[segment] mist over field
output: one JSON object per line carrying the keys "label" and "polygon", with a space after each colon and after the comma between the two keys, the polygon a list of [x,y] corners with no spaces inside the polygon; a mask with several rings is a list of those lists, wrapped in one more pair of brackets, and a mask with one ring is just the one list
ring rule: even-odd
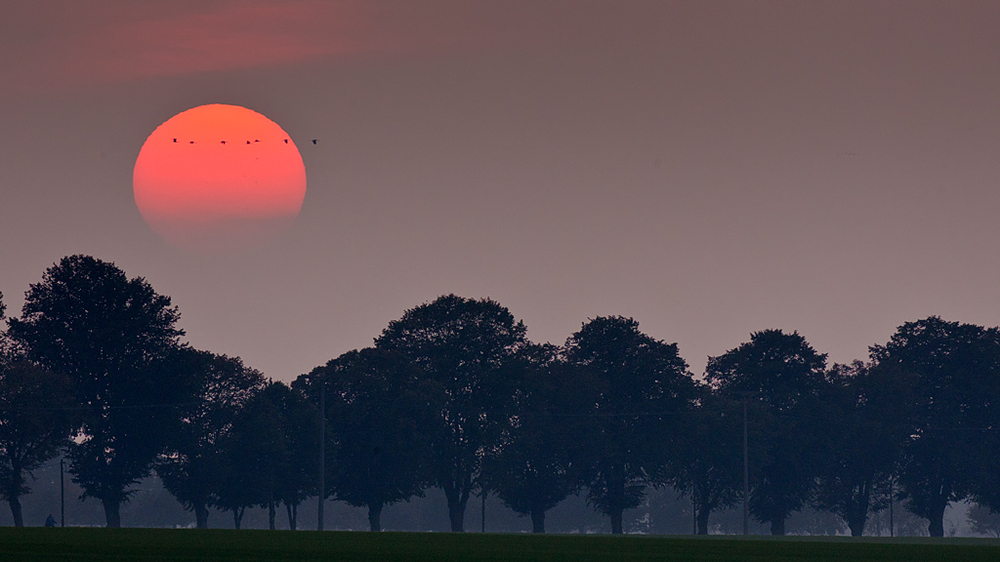
{"label": "mist over field", "polygon": [[[679,535],[692,534],[690,499],[672,490],[652,492],[645,506],[626,512],[628,533]],[[128,527],[191,528],[195,523],[193,515],[183,510],[156,477],[150,477],[139,483],[136,498],[122,509]],[[448,532],[449,528],[445,498],[440,490],[428,490],[425,498],[418,498],[386,508],[383,517],[383,527],[389,531]],[[54,460],[37,471],[33,493],[23,499],[26,526],[41,526],[49,513],[59,517],[58,461]],[[554,533],[608,533],[607,520],[586,506],[585,498],[575,496],[567,499],[550,512],[550,530]],[[79,501],[80,489],[66,477],[66,525],[103,527],[106,523],[98,501]],[[808,510],[792,517],[788,524],[789,533],[795,535],[843,535],[849,532],[845,524],[830,514]],[[532,531],[530,519],[518,516],[494,497],[487,498],[486,532],[523,533]],[[368,527],[365,510],[330,501],[327,505],[328,530],[366,531]],[[996,535],[974,532],[966,519],[969,505],[959,504],[951,507],[944,517],[948,536],[968,537]],[[895,536],[928,536],[925,523],[900,507],[895,512]],[[737,535],[742,532],[740,508],[718,513],[711,533]],[[268,529],[267,511],[264,507],[249,510],[243,522],[243,529]],[[316,529],[315,497],[303,506],[299,521],[300,529]],[[227,513],[211,510],[209,528],[232,529],[232,517]],[[471,532],[480,532],[481,513],[477,502],[468,515],[467,529]],[[879,513],[872,535],[888,536],[888,513]],[[9,510],[0,510],[0,527],[13,525]],[[751,521],[751,532],[758,535],[768,533],[766,525]],[[287,529],[287,520],[279,518],[278,529]]]}

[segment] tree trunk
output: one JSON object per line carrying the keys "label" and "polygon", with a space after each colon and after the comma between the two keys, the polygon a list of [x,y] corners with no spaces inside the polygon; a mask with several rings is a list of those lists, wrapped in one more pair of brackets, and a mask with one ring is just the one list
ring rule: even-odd
{"label": "tree trunk", "polygon": [[859,486],[856,493],[852,493],[852,499],[847,505],[847,521],[853,538],[863,536],[868,514],[870,502],[871,489],[873,485],[869,480]]}
{"label": "tree trunk", "polygon": [[785,518],[781,517],[776,519],[771,522],[771,534],[775,536],[781,536],[785,535]]}
{"label": "tree trunk", "polygon": [[929,518],[929,525],[928,529],[931,537],[944,537],[943,516],[946,504],[939,507],[935,506],[931,509],[931,513]]}
{"label": "tree trunk", "polygon": [[865,526],[867,517],[867,513],[860,513],[860,510],[855,510],[848,519],[848,524],[852,537],[862,537]]}
{"label": "tree trunk", "polygon": [[243,516],[245,512],[245,507],[242,507],[233,509],[234,525],[235,530],[241,529],[241,524]]}
{"label": "tree trunk", "polygon": [[459,502],[449,499],[448,503],[450,524],[452,532],[464,532],[464,507]]}
{"label": "tree trunk", "polygon": [[24,477],[23,464],[16,454],[8,452],[8,458],[11,468],[8,474],[9,478],[7,484],[6,494],[13,518],[15,527],[24,527],[23,518],[22,506],[19,500],[25,479]]}
{"label": "tree trunk", "polygon": [[623,516],[623,509],[617,509],[610,515],[612,530],[612,534],[623,534],[622,520]]}
{"label": "tree trunk", "polygon": [[464,532],[464,522],[465,510],[468,498],[468,493],[462,495],[457,488],[450,486],[445,486],[444,489],[448,505],[451,528],[451,532]]}
{"label": "tree trunk", "polygon": [[204,503],[196,503],[194,506],[194,510],[196,517],[196,527],[199,529],[208,529],[208,519],[209,513],[207,507]]}
{"label": "tree trunk", "polygon": [[696,515],[697,527],[697,535],[708,535],[708,524],[711,508],[705,505],[701,505]]}
{"label": "tree trunk", "polygon": [[290,530],[297,530],[297,509],[298,503],[286,503],[286,512],[288,517],[289,527]]}
{"label": "tree trunk", "polygon": [[381,532],[380,516],[383,506],[381,503],[372,503],[368,505],[368,518],[371,532]]}
{"label": "tree trunk", "polygon": [[111,499],[103,498],[102,503],[104,508],[106,519],[107,528],[121,528],[120,511],[120,502],[115,499]]}
{"label": "tree trunk", "polygon": [[928,530],[931,537],[944,537],[943,520],[943,515],[939,517],[937,516],[930,517]]}
{"label": "tree trunk", "polygon": [[274,501],[268,501],[269,525],[269,530],[275,530],[276,509]]}
{"label": "tree trunk", "polygon": [[926,516],[929,522],[928,530],[931,537],[943,537],[944,533],[943,518],[944,512],[949,502],[950,488],[942,485],[938,493],[932,493],[927,504]]}
{"label": "tree trunk", "polygon": [[531,511],[532,529],[532,533],[545,533],[545,510],[536,509]]}
{"label": "tree trunk", "polygon": [[12,495],[8,501],[12,514],[15,527],[24,527],[23,520],[22,507],[18,497],[16,495]]}

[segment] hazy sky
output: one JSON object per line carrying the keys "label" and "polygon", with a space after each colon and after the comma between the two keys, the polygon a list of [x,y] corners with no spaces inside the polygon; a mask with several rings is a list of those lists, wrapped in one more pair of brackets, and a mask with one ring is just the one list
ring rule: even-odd
{"label": "hazy sky", "polygon": [[[615,314],[634,317],[646,333],[678,345],[697,375],[709,355],[719,355],[763,328],[797,330],[835,362],[867,357],[867,346],[885,342],[899,324],[931,315],[990,326],[1000,325],[1000,33],[1000,2],[887,2],[453,1],[219,1],[153,2],[0,1],[0,287],[11,314],[19,311],[25,289],[62,256],[81,252],[109,260],[173,298],[193,346],[240,357],[275,379],[290,379],[350,349],[367,345],[402,311],[447,293],[496,299],[526,322],[530,339],[560,343],[590,317]],[[170,247],[149,230],[136,209],[132,192],[132,166],[147,135],[175,113],[206,103],[242,104],[277,121],[300,145],[309,185],[298,223],[280,238],[242,254],[206,257]]]}

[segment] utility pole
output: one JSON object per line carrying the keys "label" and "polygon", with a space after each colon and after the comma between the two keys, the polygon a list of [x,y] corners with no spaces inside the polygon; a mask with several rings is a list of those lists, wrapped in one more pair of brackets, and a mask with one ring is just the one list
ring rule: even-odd
{"label": "utility pole", "polygon": [[894,537],[894,515],[893,511],[894,497],[894,479],[890,477],[890,488],[889,492],[890,498],[890,503],[889,507],[890,515],[890,537]]}
{"label": "utility pole", "polygon": [[324,530],[324,513],[325,491],[325,376],[318,377],[320,384],[319,430],[319,479],[318,515],[317,524],[319,532]]}
{"label": "utility pole", "polygon": [[743,535],[749,535],[749,529],[748,522],[749,516],[748,508],[749,486],[748,449],[748,398],[744,396],[743,403],[743,496]]}
{"label": "utility pole", "polygon": [[692,486],[692,512],[693,534],[697,535],[698,532],[697,523],[696,498],[696,486]]}
{"label": "utility pole", "polygon": [[60,511],[61,515],[60,520],[60,527],[65,527],[65,498],[64,475],[64,459],[60,457]]}

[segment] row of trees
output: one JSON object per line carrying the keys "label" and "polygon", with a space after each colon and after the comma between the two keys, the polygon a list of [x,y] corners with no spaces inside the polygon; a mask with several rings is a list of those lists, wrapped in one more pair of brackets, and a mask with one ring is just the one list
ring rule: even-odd
{"label": "row of trees", "polygon": [[[643,334],[634,319],[602,316],[588,321],[561,346],[528,342],[524,324],[497,302],[448,295],[406,311],[367,348],[348,352],[287,384],[271,381],[236,359],[182,345],[178,309],[141,278],[128,279],[115,265],[86,256],[69,256],[47,270],[41,282],[30,287],[20,317],[8,319],[0,366],[0,492],[21,525],[19,497],[28,492],[27,475],[59,451],[66,451],[72,476],[87,496],[102,501],[108,526],[120,526],[119,510],[135,483],[155,470],[168,490],[206,527],[210,505],[231,512],[238,528],[246,506],[268,506],[272,529],[278,507],[284,505],[291,529],[302,501],[318,494],[367,509],[372,530],[379,530],[381,509],[437,486],[445,492],[453,531],[462,531],[468,502],[476,494],[493,493],[543,532],[546,512],[571,494],[585,490],[591,506],[609,517],[613,533],[623,532],[623,511],[639,506],[649,487],[673,487],[693,497],[699,533],[707,533],[711,513],[743,502],[745,449],[747,456],[750,514],[781,535],[788,515],[809,504],[838,514],[860,536],[870,515],[900,497],[914,513],[929,520],[930,535],[943,536],[943,512],[948,503],[967,498],[1000,511],[1000,489],[995,478],[1000,462],[1000,336],[999,330],[929,318],[901,326],[886,345],[872,347],[870,361],[831,366],[800,334],[771,330],[753,333],[749,341],[709,361],[703,380],[695,379],[675,346]],[[320,490],[320,448],[326,451]]]}

